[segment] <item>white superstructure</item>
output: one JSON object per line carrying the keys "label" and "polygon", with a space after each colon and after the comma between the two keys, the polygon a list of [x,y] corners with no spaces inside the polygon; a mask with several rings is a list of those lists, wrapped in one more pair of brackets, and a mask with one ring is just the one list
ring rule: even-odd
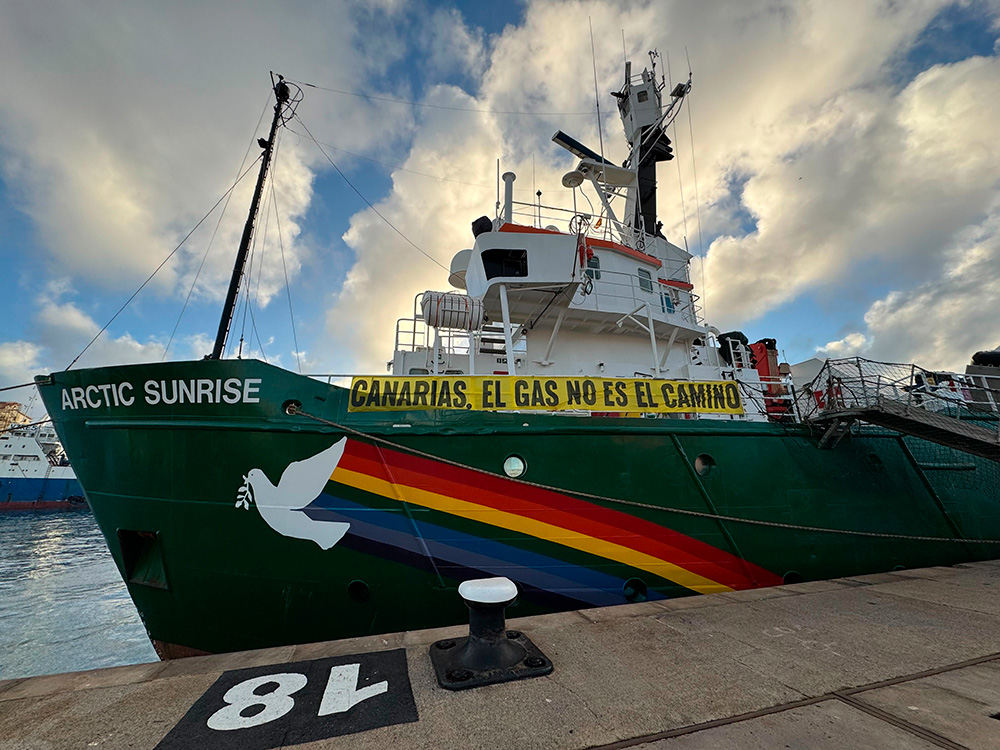
{"label": "white superstructure", "polygon": [[[529,226],[514,223],[515,205],[536,209],[534,204],[517,204],[512,200],[514,174],[504,173],[505,201],[492,222],[486,216],[473,223],[474,245],[455,254],[448,279],[461,292],[426,292],[416,297],[412,316],[398,321],[391,371],[396,375],[466,375],[580,376],[626,378],[646,377],[685,380],[738,380],[762,398],[747,400],[747,419],[765,419],[764,386],[750,350],[735,338],[720,339],[720,332],[704,322],[689,273],[691,254],[663,236],[655,216],[655,163],[673,158],[665,131],[691,84],[676,86],[665,109],[653,68],[633,77],[627,63],[625,84],[616,95],[631,154],[624,167],[615,166],[560,131],[552,139],[581,158],[576,168],[564,176],[563,185],[574,191],[586,189],[597,215],[548,208],[544,227],[540,216]],[[772,382],[768,397],[779,386]]]}
{"label": "white superstructure", "polygon": [[75,475],[51,424],[46,423],[20,427],[16,426],[0,434],[0,479],[10,478],[43,479],[75,479]]}

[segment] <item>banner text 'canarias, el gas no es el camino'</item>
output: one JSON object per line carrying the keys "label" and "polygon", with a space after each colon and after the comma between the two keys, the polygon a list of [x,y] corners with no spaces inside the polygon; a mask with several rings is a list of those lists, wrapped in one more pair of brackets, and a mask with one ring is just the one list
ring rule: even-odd
{"label": "banner text 'canarias, el gas no es el camino'", "polygon": [[623,379],[558,377],[548,378],[505,376],[414,376],[408,377],[354,377],[350,388],[349,411],[452,410],[477,410],[604,411],[634,413],[691,413],[744,414],[738,385],[733,381],[709,381],[697,382],[641,378]]}

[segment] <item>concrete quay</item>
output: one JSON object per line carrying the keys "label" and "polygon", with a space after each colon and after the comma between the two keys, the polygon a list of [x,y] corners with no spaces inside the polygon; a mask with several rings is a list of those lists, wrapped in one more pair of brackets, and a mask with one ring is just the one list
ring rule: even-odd
{"label": "concrete quay", "polygon": [[[437,686],[428,653],[434,640],[465,635],[466,627],[404,633],[0,682],[0,750],[42,750],[72,748],[237,747],[246,750],[275,747],[358,749],[363,748],[642,748],[646,750],[692,750],[706,748],[1000,748],[1000,561],[906,571],[511,620],[507,627],[524,631],[556,666],[549,676],[455,692]],[[241,710],[239,702],[268,682],[289,694],[284,706]],[[363,680],[372,659],[397,658],[399,667],[378,667],[389,685]],[[377,728],[364,729],[351,722],[364,710]],[[330,673],[326,689],[302,686]],[[411,701],[415,711],[403,718],[393,712]],[[362,677],[349,657],[356,654]]]}

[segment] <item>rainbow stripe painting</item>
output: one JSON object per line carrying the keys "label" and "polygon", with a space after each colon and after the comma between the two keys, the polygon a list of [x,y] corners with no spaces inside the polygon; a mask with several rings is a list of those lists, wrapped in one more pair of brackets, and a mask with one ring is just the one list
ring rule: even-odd
{"label": "rainbow stripe painting", "polygon": [[441,577],[456,580],[487,576],[506,576],[516,581],[526,596],[585,606],[602,606],[624,603],[627,582],[640,578],[646,599],[660,599],[668,595],[721,592],[781,584],[780,576],[707,543],[652,522],[566,494],[535,487],[530,484],[348,439],[343,456],[321,495],[303,511],[313,520],[351,524],[342,545],[431,570]]}

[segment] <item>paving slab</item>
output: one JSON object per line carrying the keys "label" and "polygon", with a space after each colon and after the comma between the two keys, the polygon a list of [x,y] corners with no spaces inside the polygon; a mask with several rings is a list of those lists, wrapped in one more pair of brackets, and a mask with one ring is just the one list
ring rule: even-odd
{"label": "paving slab", "polygon": [[[418,720],[294,745],[305,750],[496,748],[594,748],[625,743],[667,748],[734,747],[926,747],[932,732],[970,748],[1000,746],[1000,675],[1000,566],[969,565],[906,575],[888,574],[714,595],[509,620],[509,628],[524,631],[556,666],[550,676],[456,692],[438,687],[428,654],[433,641],[465,635],[466,626],[361,638],[94,671],[0,682],[0,750],[51,750],[65,747],[152,748],[185,717],[219,679],[218,696],[251,673],[238,671],[277,665],[275,675],[308,671],[310,664],[323,664],[332,680],[332,667],[396,650],[407,670]],[[721,721],[730,723],[666,738],[662,734]]]}
{"label": "paving slab", "polygon": [[792,748],[799,750],[929,750],[940,746],[872,716],[837,700],[828,700],[821,703],[640,745],[641,750],[772,750],[776,748]]}
{"label": "paving slab", "polygon": [[9,700],[97,688],[146,682],[163,672],[170,665],[161,663],[142,664],[70,673],[39,676],[15,681],[5,690],[0,687],[4,700]]}
{"label": "paving slab", "polygon": [[874,590],[902,597],[917,599],[923,602],[931,602],[953,608],[982,613],[995,616],[1000,614],[1000,596],[993,595],[1000,585],[995,574],[985,574],[977,572],[941,580],[915,579],[885,585],[873,586]]}
{"label": "paving slab", "polygon": [[153,748],[174,724],[182,718],[194,700],[216,680],[217,673],[192,676],[92,689],[66,691],[39,697],[0,701],[0,750],[61,750],[65,748],[99,748],[103,750],[116,750],[130,748]]}
{"label": "paving slab", "polygon": [[812,581],[793,584],[788,584],[773,588],[795,594],[800,594],[815,593],[843,589],[846,585],[843,580],[824,580],[822,581]]}
{"label": "paving slab", "polygon": [[908,569],[893,571],[892,575],[901,578],[919,578],[930,579],[949,578],[957,575],[963,572],[961,568],[946,566],[937,566],[935,567],[916,569]]}
{"label": "paving slab", "polygon": [[805,694],[814,695],[928,669],[990,653],[1000,648],[1000,618],[878,592],[876,585],[748,603],[736,607],[674,612],[654,617],[679,632],[719,633],[755,647],[734,657],[745,666],[772,677]]}
{"label": "paving slab", "polygon": [[987,663],[862,693],[858,697],[865,702],[907,721],[948,737],[954,741],[969,748],[995,749],[1000,747],[1000,720],[994,717],[1000,715],[1000,663]]}

